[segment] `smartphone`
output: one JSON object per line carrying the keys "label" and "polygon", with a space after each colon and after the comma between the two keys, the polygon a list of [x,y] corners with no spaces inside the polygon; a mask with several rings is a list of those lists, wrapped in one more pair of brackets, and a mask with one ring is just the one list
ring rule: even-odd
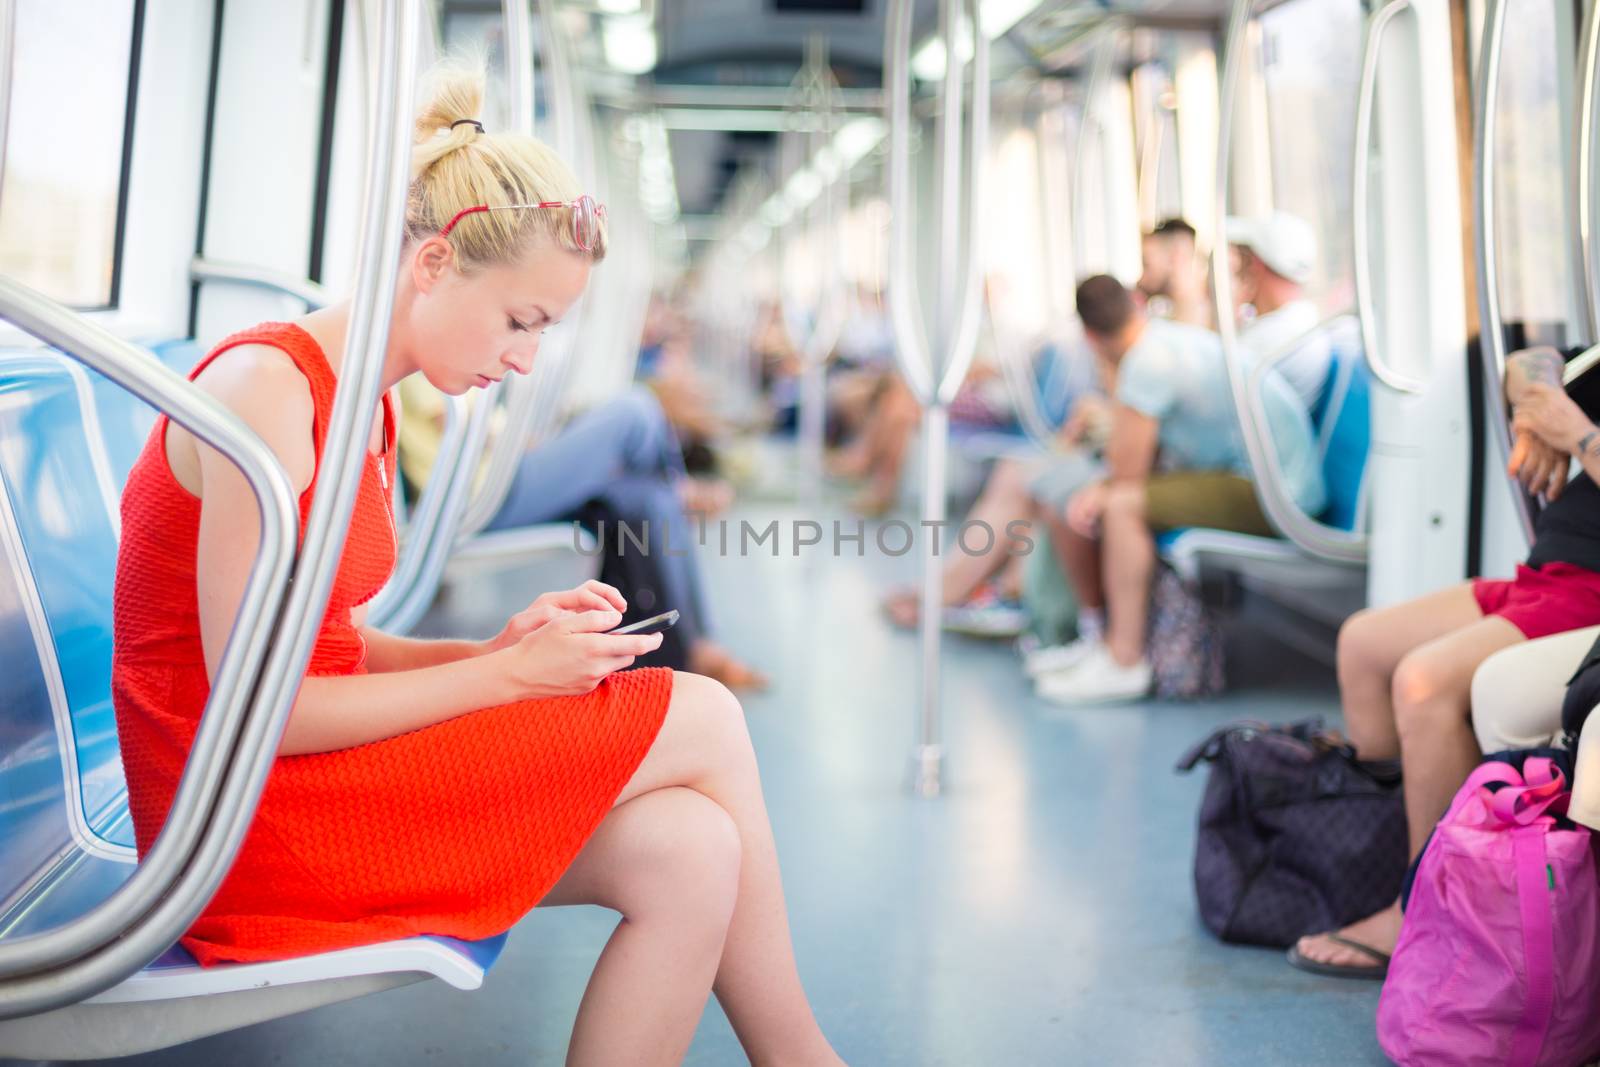
{"label": "smartphone", "polygon": [[676,610],[670,610],[664,613],[629,624],[606,632],[611,635],[644,635],[662,632],[671,627],[678,621],[680,613]]}

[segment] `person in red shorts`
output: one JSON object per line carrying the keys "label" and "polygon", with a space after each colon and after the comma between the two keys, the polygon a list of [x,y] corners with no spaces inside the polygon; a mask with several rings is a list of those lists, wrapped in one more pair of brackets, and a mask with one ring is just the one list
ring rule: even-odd
{"label": "person in red shorts", "polygon": [[[1508,471],[1549,504],[1540,515],[1530,556],[1509,580],[1477,579],[1397,605],[1358,612],[1340,630],[1337,653],[1341,698],[1347,733],[1361,760],[1401,759],[1405,805],[1413,859],[1481,755],[1471,725],[1470,687],[1478,665],[1500,649],[1532,639],[1600,624],[1600,445],[1600,430],[1562,387],[1563,355],[1551,347],[1520,351],[1507,362],[1506,392],[1513,409],[1514,442]],[[1344,977],[1383,978],[1401,926],[1399,901],[1388,908],[1343,929],[1302,938],[1289,952],[1290,963],[1305,970]],[[1567,485],[1571,459],[1580,461],[1583,472]]]}

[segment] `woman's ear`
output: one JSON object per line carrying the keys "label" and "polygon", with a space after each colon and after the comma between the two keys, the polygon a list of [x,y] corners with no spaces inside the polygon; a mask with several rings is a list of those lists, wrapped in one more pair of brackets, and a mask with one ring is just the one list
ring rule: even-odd
{"label": "woman's ear", "polygon": [[420,293],[427,294],[440,281],[453,266],[455,256],[453,248],[446,239],[434,236],[422,242],[411,255],[411,268],[413,284]]}

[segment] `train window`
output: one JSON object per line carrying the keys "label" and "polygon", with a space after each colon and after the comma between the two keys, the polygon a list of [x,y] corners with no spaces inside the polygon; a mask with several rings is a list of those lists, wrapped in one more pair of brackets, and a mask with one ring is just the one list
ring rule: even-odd
{"label": "train window", "polygon": [[115,305],[127,155],[125,151],[134,101],[130,78],[142,2],[131,0],[20,0],[15,13],[14,70],[3,179],[0,183],[0,258],[10,275],[61,302],[87,309]]}
{"label": "train window", "polygon": [[1260,16],[1261,68],[1266,97],[1273,209],[1297,215],[1312,225],[1320,242],[1317,266],[1307,292],[1329,315],[1354,305],[1350,220],[1352,179],[1350,148],[1353,142],[1363,34],[1363,13],[1359,0],[1292,0]]}
{"label": "train window", "polygon": [[1572,281],[1568,245],[1565,139],[1570,128],[1565,120],[1562,95],[1572,65],[1562,42],[1570,42],[1570,34],[1558,35],[1557,10],[1567,11],[1566,3],[1520,3],[1506,25],[1497,106],[1498,114],[1495,161],[1498,261],[1502,316],[1507,324],[1520,324],[1526,342],[1564,343]]}

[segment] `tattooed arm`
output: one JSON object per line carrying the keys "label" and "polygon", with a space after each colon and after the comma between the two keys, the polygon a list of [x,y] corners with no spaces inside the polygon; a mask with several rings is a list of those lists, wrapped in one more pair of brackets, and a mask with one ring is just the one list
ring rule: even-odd
{"label": "tattooed arm", "polygon": [[1561,353],[1553,347],[1539,346],[1516,352],[1508,358],[1505,376],[1505,389],[1508,402],[1514,407],[1520,403],[1530,385],[1541,384],[1561,388],[1564,363]]}
{"label": "tattooed arm", "polygon": [[1562,384],[1563,358],[1557,350],[1543,346],[1518,352],[1507,360],[1506,395],[1513,408],[1513,429],[1516,436],[1507,470],[1532,492],[1554,500],[1566,483],[1570,457],[1577,457],[1592,479],[1600,480],[1600,432],[1566,393]]}

